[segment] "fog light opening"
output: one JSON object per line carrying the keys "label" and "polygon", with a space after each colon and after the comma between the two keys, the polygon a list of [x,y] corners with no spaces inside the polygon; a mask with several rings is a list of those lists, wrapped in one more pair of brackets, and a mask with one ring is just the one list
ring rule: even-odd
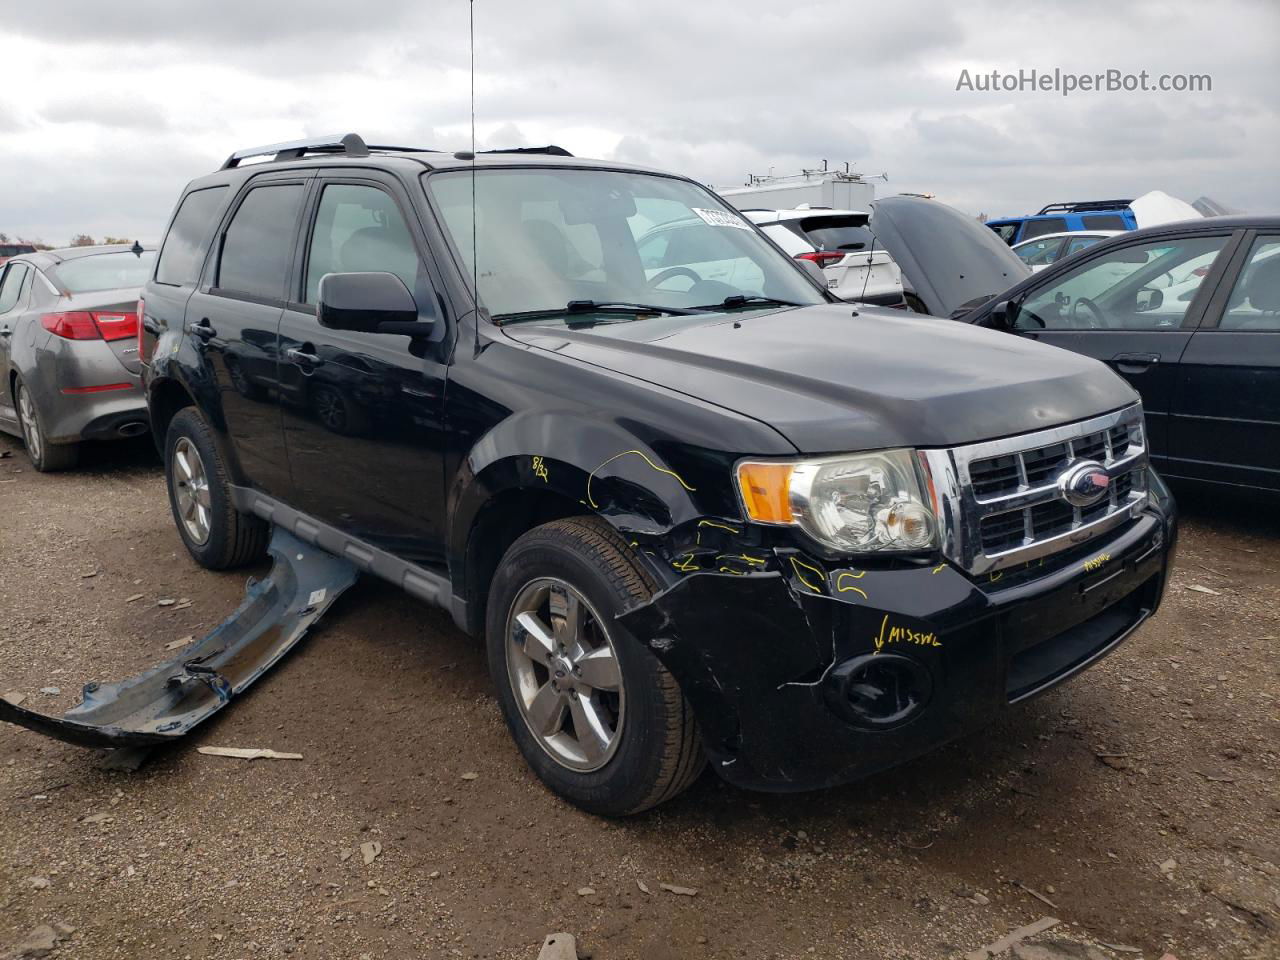
{"label": "fog light opening", "polygon": [[910,720],[928,703],[932,690],[932,682],[928,671],[922,664],[903,656],[882,653],[865,655],[845,662],[832,671],[826,695],[829,704],[854,724],[880,729],[896,726]]}

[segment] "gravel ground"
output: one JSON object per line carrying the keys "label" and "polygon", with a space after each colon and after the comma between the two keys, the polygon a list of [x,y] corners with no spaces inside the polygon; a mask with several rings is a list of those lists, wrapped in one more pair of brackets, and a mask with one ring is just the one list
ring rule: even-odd
{"label": "gravel ground", "polygon": [[[680,800],[624,823],[594,819],[555,799],[532,778],[506,734],[489,688],[481,650],[440,613],[372,580],[356,585],[330,612],[320,630],[230,709],[132,774],[101,769],[102,755],[10,727],[0,728],[0,958],[39,925],[61,923],[56,958],[534,958],[547,932],[569,930],[593,958],[840,958],[894,960],[959,957],[1045,915],[1062,922],[1039,938],[1047,957],[1254,960],[1280,957],[1280,670],[1280,519],[1275,508],[1186,497],[1180,563],[1162,612],[1118,652],[1074,682],[1014,711],[992,728],[866,783],[796,797],[742,793],[707,775]],[[239,602],[245,575],[205,573],[190,562],[172,527],[157,461],[144,444],[98,449],[78,471],[42,477],[31,470],[17,442],[1,437],[0,510],[0,688],[49,713],[70,708],[85,681],[125,678],[166,656],[165,643],[210,629]],[[303,761],[246,761],[197,755],[195,745],[265,747],[303,754]],[[697,889],[694,897],[663,891],[662,883]],[[158,606],[158,600],[188,598],[186,609]],[[367,864],[362,843],[381,847]]]}

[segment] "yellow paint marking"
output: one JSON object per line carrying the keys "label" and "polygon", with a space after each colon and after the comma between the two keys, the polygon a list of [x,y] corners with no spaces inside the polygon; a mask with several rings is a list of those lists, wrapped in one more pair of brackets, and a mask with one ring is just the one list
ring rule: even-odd
{"label": "yellow paint marking", "polygon": [[694,555],[690,553],[679,563],[672,562],[674,568],[683,572],[690,572],[698,569],[698,565],[694,561]]}
{"label": "yellow paint marking", "polygon": [[548,482],[548,471],[542,456],[534,456],[532,459],[532,467],[534,474],[544,480],[544,484]]}
{"label": "yellow paint marking", "polygon": [[715,527],[736,534],[742,532],[737,528],[733,527],[717,522],[703,519],[705,520],[699,520],[698,527],[706,526]]}
{"label": "yellow paint marking", "polygon": [[825,581],[825,576],[822,570],[802,561],[799,561],[793,556],[789,558],[797,579],[813,592],[820,594],[823,592],[821,588],[816,586],[808,581],[801,572],[802,567],[815,573]]}
{"label": "yellow paint marking", "polygon": [[942,647],[935,632],[916,631],[904,626],[897,626],[889,627],[888,623],[889,615],[885,614],[879,634],[874,640],[876,653],[880,652],[885,646],[897,643],[906,643],[919,646]]}
{"label": "yellow paint marking", "polygon": [[932,570],[932,574],[936,575],[938,573],[945,569],[946,565],[945,563],[939,565]]}
{"label": "yellow paint marking", "polygon": [[856,574],[848,571],[839,574],[836,583],[837,592],[856,592],[860,594],[864,600],[868,599],[868,595],[859,587],[852,585],[845,586],[841,583],[847,578],[856,580],[864,577],[867,571],[860,571]]}
{"label": "yellow paint marking", "polygon": [[1003,570],[998,572],[994,572],[989,574],[989,582],[994,583],[998,582],[1003,576]]}
{"label": "yellow paint marking", "polygon": [[634,454],[640,457],[651,467],[658,472],[669,475],[678,481],[683,488],[691,492],[696,492],[696,488],[689,485],[675,472],[656,464],[640,450],[627,450],[612,457],[603,462],[589,474],[586,486],[587,501],[593,509],[599,509],[599,504],[595,502],[591,494],[591,484],[595,475],[607,465],[625,456]]}
{"label": "yellow paint marking", "polygon": [[1112,559],[1110,553],[1104,553],[1083,563],[1083,570],[1087,572],[1095,571],[1099,569]]}

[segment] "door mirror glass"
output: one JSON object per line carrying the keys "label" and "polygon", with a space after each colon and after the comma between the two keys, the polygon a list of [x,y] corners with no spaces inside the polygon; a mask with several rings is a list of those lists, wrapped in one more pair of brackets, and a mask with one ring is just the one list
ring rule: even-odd
{"label": "door mirror glass", "polygon": [[1163,294],[1161,290],[1153,288],[1145,288],[1137,292],[1136,301],[1136,307],[1137,311],[1142,312],[1150,311],[1159,309],[1163,304]]}
{"label": "door mirror glass", "polygon": [[425,335],[433,324],[419,319],[418,307],[413,296],[400,278],[388,272],[366,272],[362,273],[329,273],[319,279],[317,317],[321,326],[332,329],[366,333],[393,333],[405,335],[406,331],[421,327]]}

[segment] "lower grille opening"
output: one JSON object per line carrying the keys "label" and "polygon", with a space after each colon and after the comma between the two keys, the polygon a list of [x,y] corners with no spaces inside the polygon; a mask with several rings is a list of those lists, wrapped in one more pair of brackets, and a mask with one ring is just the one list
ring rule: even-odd
{"label": "lower grille opening", "polygon": [[1080,624],[1019,652],[1011,659],[1006,680],[1006,693],[1010,703],[1029,697],[1074,673],[1109,650],[1135,625],[1147,616],[1154,605],[1159,576],[1150,579],[1123,599]]}

